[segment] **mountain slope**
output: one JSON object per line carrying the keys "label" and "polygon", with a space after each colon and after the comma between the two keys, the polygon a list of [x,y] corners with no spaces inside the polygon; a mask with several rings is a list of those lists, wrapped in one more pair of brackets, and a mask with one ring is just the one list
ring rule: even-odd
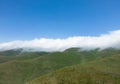
{"label": "mountain slope", "polygon": [[116,55],[118,56],[114,56],[102,59],[98,61],[94,61],[86,64],[74,66],[64,68],[48,74],[38,78],[34,80],[27,83],[25,84],[120,84],[120,55]]}
{"label": "mountain slope", "polygon": [[[5,61],[1,63],[0,64],[0,84],[24,84],[28,81],[32,80],[38,77],[48,73],[67,66],[70,66],[78,64],[82,64],[82,65],[93,61],[98,60],[120,54],[120,50],[118,50],[110,48],[105,50],[99,51],[99,49],[92,50],[88,51],[83,51],[77,48],[70,48],[72,49],[68,49],[63,52],[53,52],[49,53],[43,52],[28,52],[20,53],[19,55],[11,56],[13,55],[7,56],[3,56],[6,57],[13,57],[12,59]],[[9,59],[7,58],[6,58],[4,59]],[[1,58],[0,60],[2,61]],[[14,51],[13,52],[14,54]]]}

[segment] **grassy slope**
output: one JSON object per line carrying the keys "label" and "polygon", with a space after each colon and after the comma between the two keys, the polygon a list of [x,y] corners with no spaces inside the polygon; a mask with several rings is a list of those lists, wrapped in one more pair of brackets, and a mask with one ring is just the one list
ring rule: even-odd
{"label": "grassy slope", "polygon": [[22,49],[18,49],[14,50],[15,49],[12,50],[0,51],[0,63],[2,63],[10,61],[14,59],[15,58],[17,57],[15,56],[21,55]]}
{"label": "grassy slope", "polygon": [[6,51],[0,52],[0,63],[3,63],[15,60],[23,60],[34,59],[34,58],[48,54],[47,52],[23,52],[19,50],[14,51],[16,50],[10,50]]}
{"label": "grassy slope", "polygon": [[[84,51],[78,52],[78,49],[74,48],[70,49],[69,49],[63,52],[45,53],[34,52],[24,53],[18,55],[12,56],[10,55],[10,56],[14,58],[8,61],[0,63],[0,84],[25,84],[25,82],[26,82],[33,79],[43,75],[47,73],[64,67],[79,64],[83,64],[99,59],[104,58],[106,57],[115,55],[120,54],[120,52],[119,50],[109,49],[102,51],[99,52],[96,48],[96,50],[88,51]],[[8,52],[7,55],[9,55],[9,54]],[[2,61],[1,58],[0,61]],[[9,58],[4,58],[7,59]]]}
{"label": "grassy slope", "polygon": [[98,61],[94,61],[87,64],[80,65],[68,67],[61,69],[51,73],[38,78],[30,82],[26,83],[27,84],[120,84],[120,55],[116,55],[118,56],[114,56],[107,58],[102,59]]}
{"label": "grassy slope", "polygon": [[[45,55],[49,54],[45,52],[23,52],[25,53],[18,54],[11,56],[0,56],[2,59],[0,59],[0,63],[1,61],[0,66],[0,84],[23,84],[24,80],[27,79],[27,75],[29,79],[30,77],[28,76],[31,76],[32,72],[32,70],[35,69],[33,68],[38,66],[36,65],[35,64],[32,60],[39,58],[44,55]],[[31,71],[31,73],[28,72]]]}

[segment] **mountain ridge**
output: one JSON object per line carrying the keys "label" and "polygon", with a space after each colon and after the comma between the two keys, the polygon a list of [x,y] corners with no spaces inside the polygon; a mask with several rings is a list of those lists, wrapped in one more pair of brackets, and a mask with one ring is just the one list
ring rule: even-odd
{"label": "mountain ridge", "polygon": [[[118,55],[120,54],[120,50],[111,48],[104,50],[95,49],[95,50],[84,51],[82,50],[81,52],[79,48],[70,48],[72,49],[68,49],[62,52],[24,52],[18,55],[12,56],[3,56],[2,60],[1,58],[0,61],[1,61],[0,66],[0,84],[24,84],[28,81],[30,81],[38,77],[42,76],[46,74],[57,70],[66,67],[73,66],[79,64],[85,64],[89,62],[106,58],[116,55]],[[9,54],[8,52],[7,54]]]}

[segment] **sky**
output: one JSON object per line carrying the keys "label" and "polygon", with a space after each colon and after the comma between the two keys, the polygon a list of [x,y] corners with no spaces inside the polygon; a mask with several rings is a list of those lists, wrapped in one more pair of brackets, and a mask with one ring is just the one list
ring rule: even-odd
{"label": "sky", "polygon": [[117,47],[120,43],[119,39],[120,33],[120,0],[0,0],[0,50],[3,50],[15,48],[33,48],[39,50],[51,51],[60,50],[58,51],[63,50],[67,48],[74,47],[94,48],[98,47],[102,48],[113,47]]}
{"label": "sky", "polygon": [[49,38],[53,39],[60,38],[66,38],[74,36],[98,36],[102,34],[108,33],[110,31],[119,30],[120,28],[120,0],[0,0],[0,42],[6,42],[18,40],[31,40],[37,38]]}

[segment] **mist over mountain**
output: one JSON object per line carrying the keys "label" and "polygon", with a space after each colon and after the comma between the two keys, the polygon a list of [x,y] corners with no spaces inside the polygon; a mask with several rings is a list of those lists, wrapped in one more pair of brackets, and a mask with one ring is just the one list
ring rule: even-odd
{"label": "mist over mountain", "polygon": [[0,0],[0,84],[120,84],[120,0]]}
{"label": "mist over mountain", "polygon": [[22,48],[25,50],[30,51],[50,51],[48,52],[55,51],[64,51],[66,49],[74,47],[78,47],[83,49],[86,50],[94,49],[96,48],[105,49],[110,47],[120,49],[120,30],[115,30],[117,31],[112,31],[107,34],[102,34],[99,36],[76,36],[63,39],[53,39],[43,38],[31,40],[20,41],[22,40],[8,42],[2,43],[0,43],[0,49],[1,51],[13,49]]}

